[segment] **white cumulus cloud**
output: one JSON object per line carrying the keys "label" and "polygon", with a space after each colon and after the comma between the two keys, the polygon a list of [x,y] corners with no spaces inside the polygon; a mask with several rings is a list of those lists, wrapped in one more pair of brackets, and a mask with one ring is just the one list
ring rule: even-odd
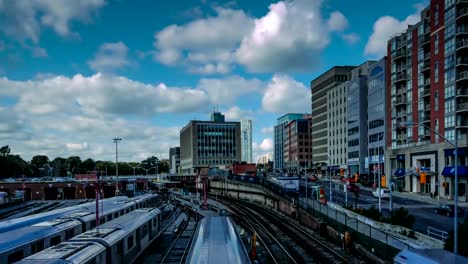
{"label": "white cumulus cloud", "polygon": [[387,51],[387,43],[390,37],[395,34],[402,32],[407,29],[408,25],[416,24],[420,19],[420,15],[421,7],[416,5],[417,12],[410,15],[401,21],[394,17],[390,16],[385,16],[381,17],[374,23],[373,28],[373,32],[369,38],[365,47],[364,53],[369,56],[377,58],[381,57],[385,55]]}
{"label": "white cumulus cloud", "polygon": [[109,43],[105,43],[100,46],[93,59],[87,62],[92,70],[105,72],[123,68],[131,65],[131,61],[128,57],[128,53],[129,49],[124,43],[120,41],[121,42]]}
{"label": "white cumulus cloud", "polygon": [[305,113],[311,111],[310,98],[310,90],[301,83],[288,76],[275,74],[271,80],[266,89],[262,99],[262,105],[263,109],[270,112],[281,113],[296,112]]}

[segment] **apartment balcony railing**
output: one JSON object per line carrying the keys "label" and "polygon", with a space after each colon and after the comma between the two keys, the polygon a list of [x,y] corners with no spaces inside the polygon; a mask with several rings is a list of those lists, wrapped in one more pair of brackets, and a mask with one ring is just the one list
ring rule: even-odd
{"label": "apartment balcony railing", "polygon": [[428,96],[431,94],[431,90],[429,89],[424,89],[422,92],[421,96],[423,97]]}
{"label": "apartment balcony railing", "polygon": [[397,50],[396,51],[394,55],[394,59],[399,59],[397,58],[405,57],[407,55],[406,52],[406,48],[402,48]]}
{"label": "apartment balcony railing", "polygon": [[400,89],[396,91],[396,95],[401,95],[407,92],[407,90],[403,88],[404,89]]}
{"label": "apartment balcony railing", "polygon": [[462,71],[458,73],[457,76],[457,81],[459,80],[468,79],[468,71]]}
{"label": "apartment balcony railing", "polygon": [[467,34],[468,32],[468,27],[464,26],[460,26],[462,27],[457,27],[456,32],[458,34]]}
{"label": "apartment balcony railing", "polygon": [[397,98],[395,102],[395,105],[404,104],[406,104],[406,97],[404,96]]}
{"label": "apartment balcony railing", "polygon": [[400,111],[402,112],[397,112],[396,116],[398,117],[402,117],[407,115],[407,112],[405,111]]}
{"label": "apartment balcony railing", "polygon": [[468,121],[466,120],[457,120],[457,126],[460,127],[468,127]]}
{"label": "apartment balcony railing", "polygon": [[468,58],[464,57],[461,57],[457,58],[457,66],[462,65],[467,65],[468,63]]}
{"label": "apartment balcony railing", "polygon": [[423,71],[426,71],[431,69],[431,65],[429,61],[425,61],[427,62],[424,62],[423,67]]}
{"label": "apartment balcony railing", "polygon": [[458,18],[468,15],[468,8],[462,8],[458,10],[457,14],[457,18]]}
{"label": "apartment balcony railing", "polygon": [[457,93],[456,91],[457,96],[468,96],[468,87],[459,87],[458,89],[457,87]]}
{"label": "apartment balcony railing", "polygon": [[468,47],[468,39],[464,38],[465,39],[459,39],[461,40],[457,41],[457,49]]}
{"label": "apartment balcony railing", "polygon": [[456,107],[457,111],[468,111],[468,103],[461,103],[456,105],[458,106]]}

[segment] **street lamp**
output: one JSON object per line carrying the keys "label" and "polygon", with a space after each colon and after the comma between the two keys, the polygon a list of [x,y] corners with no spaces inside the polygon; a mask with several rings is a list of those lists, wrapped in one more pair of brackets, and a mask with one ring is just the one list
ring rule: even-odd
{"label": "street lamp", "polygon": [[117,196],[119,192],[118,187],[118,143],[123,139],[119,138],[114,138],[113,141],[115,143],[116,149],[116,196]]}
{"label": "street lamp", "polygon": [[455,127],[455,140],[456,141],[452,142],[429,127],[428,126],[421,123],[407,122],[402,122],[401,121],[400,126],[422,126],[426,128],[432,132],[440,137],[449,144],[453,146],[455,150],[455,161],[454,184],[454,194],[455,192],[454,199],[454,254],[457,254],[458,240],[458,150],[457,131]]}
{"label": "street lamp", "polygon": [[135,169],[141,166],[143,164],[138,164],[137,166],[133,166],[128,163],[124,163],[133,169],[134,182],[133,191],[134,197],[135,197],[136,181]]}

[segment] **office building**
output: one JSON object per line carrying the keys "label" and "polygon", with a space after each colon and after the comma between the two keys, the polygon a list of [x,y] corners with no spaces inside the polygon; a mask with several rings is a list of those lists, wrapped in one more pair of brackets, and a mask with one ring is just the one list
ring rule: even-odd
{"label": "office building", "polygon": [[171,147],[169,153],[169,163],[170,173],[174,174],[180,172],[180,147]]}
{"label": "office building", "polygon": [[263,155],[258,156],[257,160],[257,164],[268,164],[268,163],[273,161],[273,153],[269,152],[270,153],[267,153]]}
{"label": "office building", "polygon": [[365,162],[367,155],[367,148],[368,142],[367,133],[368,121],[367,123],[368,102],[368,72],[369,68],[375,61],[367,61],[355,68],[350,73],[350,80],[345,84],[346,86],[348,100],[347,101],[347,152],[348,174],[353,175],[357,173],[361,174],[366,172],[366,166]]}
{"label": "office building", "polygon": [[312,168],[312,140],[311,131],[312,119],[311,115],[306,114],[300,119],[293,120],[286,124],[284,130],[284,167],[287,171],[296,173],[300,172],[302,168]]}
{"label": "office building", "polygon": [[[329,94],[328,92],[337,86],[349,80],[349,73],[355,66],[336,66],[311,81],[311,89],[312,126],[312,159],[315,164],[325,164],[329,165],[329,139],[340,136],[329,136],[329,132],[335,131],[338,127],[343,128],[343,123],[345,119],[336,119],[333,129],[330,131],[328,120],[329,112],[333,110],[333,108],[329,108],[328,98]],[[319,169],[323,171],[326,170],[326,166],[321,166]],[[346,116],[343,112],[342,115]]]}
{"label": "office building", "polygon": [[328,105],[328,112],[327,110],[328,117],[327,121],[328,133],[328,153],[327,164],[330,171],[335,171],[340,168],[347,168],[347,91],[347,87],[345,83],[342,83],[332,87],[327,91]]}
{"label": "office building", "polygon": [[[467,139],[468,127],[468,24],[466,13],[468,2],[435,0],[430,2],[430,6],[421,11],[421,20],[414,25],[409,26],[407,30],[392,37],[388,42],[388,66],[390,74],[387,78],[387,122],[392,133],[388,133],[386,157],[389,161],[386,172],[392,175],[398,188],[410,192],[438,194],[451,200],[457,194],[463,202],[467,200],[468,156]],[[458,140],[459,169],[459,193],[454,193],[454,147],[438,134],[443,136],[452,143]]]}
{"label": "office building", "polygon": [[252,163],[253,162],[252,143],[252,120],[241,120],[241,140],[242,146],[241,148],[242,152],[242,156],[241,160],[248,163]]}
{"label": "office building", "polygon": [[386,56],[369,67],[368,83],[367,116],[368,120],[367,124],[368,144],[368,171],[370,175],[378,176],[376,174],[383,174],[385,167],[384,150],[386,134],[386,121],[385,117],[386,101],[386,74],[387,58]]}
{"label": "office building", "polygon": [[192,120],[180,131],[180,165],[182,173],[195,173],[197,168],[222,168],[241,161],[241,141],[240,122],[225,122],[224,115],[216,112],[212,116],[212,121],[204,121]]}
{"label": "office building", "polygon": [[283,170],[284,168],[284,142],[285,138],[284,136],[285,126],[291,121],[303,118],[304,114],[298,113],[291,113],[284,115],[277,119],[277,124],[274,128],[274,169]]}

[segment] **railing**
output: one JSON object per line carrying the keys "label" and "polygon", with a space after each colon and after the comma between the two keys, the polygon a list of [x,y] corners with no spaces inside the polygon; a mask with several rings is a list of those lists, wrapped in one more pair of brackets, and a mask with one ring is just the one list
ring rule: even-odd
{"label": "railing", "polygon": [[461,34],[468,33],[468,27],[467,29],[464,25],[463,27],[457,27],[456,33],[458,34],[459,33],[463,33]]}
{"label": "railing", "polygon": [[396,99],[395,104],[399,104],[406,103],[406,97],[402,96],[402,97]]}
{"label": "railing", "polygon": [[423,96],[425,96],[430,95],[431,91],[430,89],[424,89],[422,93],[420,94]]}
{"label": "railing", "polygon": [[441,241],[445,242],[448,236],[448,233],[445,231],[441,230],[428,226],[427,229],[427,235],[431,237],[435,238]]}
{"label": "railing", "polygon": [[468,77],[468,71],[461,71],[463,72],[459,72],[457,75],[457,79],[467,79]]}
{"label": "railing", "polygon": [[468,89],[465,87],[461,87],[457,89],[457,96],[464,95],[468,96]]}
{"label": "railing", "polygon": [[468,103],[460,103],[462,104],[458,104],[457,107],[457,111],[459,111],[468,110]]}
{"label": "railing", "polygon": [[468,13],[468,9],[466,8],[462,8],[458,10],[457,14],[457,18],[461,16],[467,15]]}
{"label": "railing", "polygon": [[462,57],[464,58],[460,57],[458,58],[457,59],[457,65],[462,64],[468,64],[468,59],[464,57]]}

